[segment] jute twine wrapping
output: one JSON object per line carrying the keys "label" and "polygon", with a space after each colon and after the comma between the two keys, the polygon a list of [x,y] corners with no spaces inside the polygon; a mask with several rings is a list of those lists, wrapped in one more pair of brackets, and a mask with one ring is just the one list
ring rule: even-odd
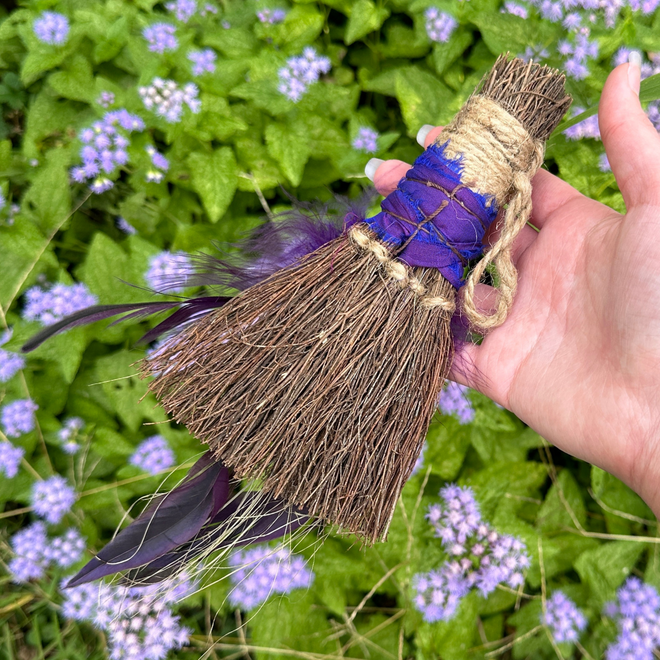
{"label": "jute twine wrapping", "polygon": [[[447,143],[446,152],[449,157],[461,157],[463,166],[462,182],[478,193],[493,195],[499,207],[506,205],[504,215],[497,225],[501,232],[499,238],[472,270],[462,291],[462,310],[474,328],[483,331],[502,325],[510,311],[517,285],[517,272],[512,260],[512,249],[514,240],[531,216],[531,179],[542,164],[544,157],[544,141],[533,139],[520,122],[494,101],[475,94],[436,139],[437,144]],[[490,263],[496,266],[500,282],[498,289],[500,295],[495,309],[491,314],[479,312],[475,302],[475,288]]]}
{"label": "jute twine wrapping", "polygon": [[[513,241],[531,216],[531,179],[544,160],[544,141],[533,139],[523,125],[496,102],[486,97],[475,95],[469,99],[463,108],[437,138],[436,145],[447,144],[445,153],[450,158],[460,158],[463,169],[462,182],[476,192],[492,196],[499,207],[507,207],[497,227],[501,232],[499,238],[472,270],[462,291],[462,311],[475,329],[485,331],[503,323],[512,305],[517,283],[517,272],[512,260]],[[429,308],[439,307],[452,314],[455,310],[455,300],[427,296],[423,285],[412,274],[408,266],[392,256],[385,245],[356,225],[349,232],[351,239],[360,247],[371,252],[382,265],[388,277],[398,282],[402,288],[408,287],[420,297],[421,304]],[[490,314],[479,312],[475,302],[475,288],[490,263],[495,264],[500,281],[498,289],[500,295],[495,310]]]}

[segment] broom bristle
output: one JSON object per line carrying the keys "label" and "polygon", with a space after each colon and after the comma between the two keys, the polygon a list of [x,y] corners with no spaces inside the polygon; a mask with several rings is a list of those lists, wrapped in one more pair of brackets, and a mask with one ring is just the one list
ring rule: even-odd
{"label": "broom bristle", "polygon": [[523,125],[534,139],[546,141],[571,105],[572,100],[565,90],[565,76],[561,72],[546,65],[541,65],[516,58],[509,60],[507,55],[501,55],[491,70],[486,74],[473,94],[483,96],[497,102]]}
{"label": "broom bristle", "polygon": [[[417,294],[385,278],[383,269],[370,252],[359,249],[344,235],[304,258],[298,265],[282,270],[185,330],[145,364],[145,374],[157,374],[150,386],[169,413],[200,439],[240,477],[263,478],[263,490],[361,537],[368,543],[384,538],[397,500],[421,450],[436,400],[453,358],[449,312],[423,306]],[[455,290],[436,269],[411,269],[431,296],[454,297]]]}

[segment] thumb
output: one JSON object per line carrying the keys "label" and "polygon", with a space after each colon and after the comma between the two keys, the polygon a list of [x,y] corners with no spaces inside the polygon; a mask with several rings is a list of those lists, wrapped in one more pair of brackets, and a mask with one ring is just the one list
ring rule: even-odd
{"label": "thumb", "polygon": [[639,99],[639,89],[641,74],[641,59],[638,52],[632,52],[629,63],[620,65],[610,73],[600,99],[598,116],[601,135],[611,167],[622,194],[628,210],[637,205],[660,203],[660,136],[642,109]]}

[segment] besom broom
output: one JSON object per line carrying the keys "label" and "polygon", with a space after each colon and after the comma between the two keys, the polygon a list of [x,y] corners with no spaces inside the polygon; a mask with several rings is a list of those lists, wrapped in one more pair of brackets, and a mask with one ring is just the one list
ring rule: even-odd
{"label": "besom broom", "polygon": [[[544,145],[570,104],[560,71],[502,55],[457,115],[382,203],[380,213],[370,218],[355,210],[346,213],[340,229],[325,218],[298,217],[259,233],[249,247],[256,258],[241,268],[205,258],[205,274],[199,281],[230,284],[242,290],[236,297],[214,296],[185,301],[88,308],[44,330],[24,346],[27,351],[66,328],[129,311],[127,319],[179,306],[178,310],[144,337],[150,341],[164,331],[178,330],[142,363],[142,375],[153,377],[149,386],[171,416],[210,448],[181,486],[158,498],[69,583],[76,584],[127,568],[131,579],[159,580],[186,562],[218,549],[273,537],[297,528],[310,518],[353,533],[369,544],[385,538],[395,504],[420,452],[441,389],[454,356],[450,322],[457,307],[457,291],[462,288],[461,311],[475,329],[485,331],[503,322],[513,301],[517,276],[510,257],[513,241],[531,214],[531,179],[543,161]],[[491,263],[498,270],[499,296],[494,312],[482,313],[474,303],[475,286]],[[497,217],[501,234],[495,243],[464,278],[469,265],[483,253],[482,236]],[[241,491],[238,484],[244,479],[259,483],[259,491]]]}

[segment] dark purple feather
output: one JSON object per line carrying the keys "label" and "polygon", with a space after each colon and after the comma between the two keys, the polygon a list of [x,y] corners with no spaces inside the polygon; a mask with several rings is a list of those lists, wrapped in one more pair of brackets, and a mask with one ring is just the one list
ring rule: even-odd
{"label": "dark purple feather", "polygon": [[193,467],[183,483],[168,493],[159,497],[109,543],[68,582],[67,587],[73,587],[124,570],[133,569],[153,561],[195,537],[206,523],[228,499],[230,490],[230,475],[228,469],[220,462],[216,462],[206,454]]}
{"label": "dark purple feather", "polygon": [[120,321],[130,317],[145,316],[170,309],[181,304],[179,301],[171,302],[162,301],[130,304],[102,305],[95,305],[78,311],[53,324],[48,326],[33,336],[22,346],[21,351],[26,353],[35,349],[52,336],[81,325],[88,324],[127,312],[133,312],[127,316],[116,321]]}
{"label": "dark purple feather", "polygon": [[196,538],[168,552],[146,565],[130,571],[125,575],[123,583],[134,585],[154,584],[166,579],[209,548],[238,547],[254,543],[266,542],[293,532],[307,522],[309,518],[304,511],[291,508],[272,498],[262,504],[261,515],[256,520],[250,516],[216,546],[216,541],[227,533],[227,523],[240,511],[252,510],[254,501],[263,498],[263,494],[252,492],[240,493],[224,505],[208,524],[204,526]]}

